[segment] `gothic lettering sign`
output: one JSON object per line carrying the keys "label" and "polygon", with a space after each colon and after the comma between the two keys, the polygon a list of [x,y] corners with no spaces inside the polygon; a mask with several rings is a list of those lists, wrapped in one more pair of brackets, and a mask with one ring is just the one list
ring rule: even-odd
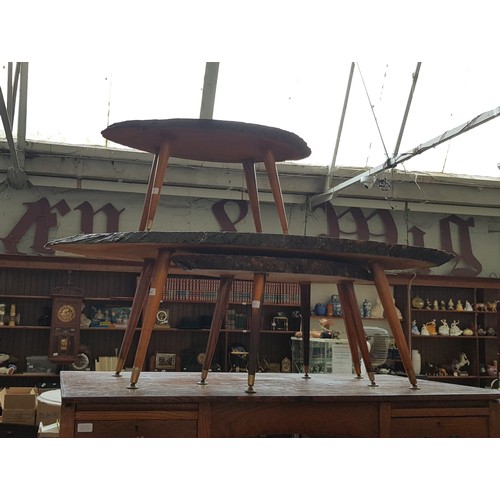
{"label": "gothic lettering sign", "polygon": [[[438,214],[413,214],[411,223],[406,214],[386,209],[362,209],[358,207],[335,207],[330,203],[325,203],[313,212],[314,226],[308,234],[314,234],[362,240],[372,240],[437,248],[453,253],[455,257],[444,272],[441,268],[439,273],[466,276],[478,276],[485,270],[480,257],[475,255],[471,237],[471,229],[476,229],[476,222],[473,217],[462,218],[456,215]],[[123,220],[124,208],[117,208],[111,201],[97,207],[89,201],[70,202],[63,198],[55,202],[43,197],[35,201],[23,202],[24,212],[21,216],[0,226],[0,240],[3,246],[0,253],[13,254],[22,254],[28,242],[32,253],[50,255],[54,251],[45,248],[45,244],[56,235],[60,237],[81,233],[126,231],[137,229],[126,225],[134,223],[136,216]],[[191,226],[198,230],[239,231],[238,227],[249,227],[251,215],[247,201],[222,199],[212,203],[210,209],[190,217]],[[185,216],[168,217],[168,226],[173,230],[182,230],[186,223]],[[294,220],[296,234],[302,234],[309,230],[307,216]],[[134,211],[134,200],[128,200],[128,210]],[[483,245],[477,249],[484,257],[484,250]],[[175,213],[175,208],[168,207],[164,210]],[[186,205],[193,205],[193,200],[187,200]],[[275,208],[270,205],[266,209]]]}

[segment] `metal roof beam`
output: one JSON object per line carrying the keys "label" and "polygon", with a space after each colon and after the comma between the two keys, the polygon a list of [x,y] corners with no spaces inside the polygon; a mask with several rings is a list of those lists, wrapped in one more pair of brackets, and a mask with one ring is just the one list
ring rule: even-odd
{"label": "metal roof beam", "polygon": [[200,119],[212,119],[214,107],[219,67],[219,62],[206,62],[202,99],[200,113]]}
{"label": "metal roof beam", "polygon": [[358,182],[362,182],[382,171],[393,168],[402,163],[430,149],[435,147],[495,118],[500,116],[500,106],[492,110],[482,113],[471,120],[440,135],[416,147],[411,150],[389,159],[379,166],[370,169],[341,183],[324,193],[313,196],[311,200],[311,206],[312,208],[330,200],[336,192],[344,189],[349,186]]}

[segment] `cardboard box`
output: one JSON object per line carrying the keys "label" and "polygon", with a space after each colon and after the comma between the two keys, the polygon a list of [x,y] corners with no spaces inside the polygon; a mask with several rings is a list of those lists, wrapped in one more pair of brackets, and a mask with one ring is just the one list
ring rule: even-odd
{"label": "cardboard box", "polygon": [[35,425],[38,390],[35,388],[16,387],[12,388],[6,388],[0,391],[0,404],[2,407],[2,423],[12,423],[28,425]]}
{"label": "cardboard box", "polygon": [[59,428],[59,423],[56,423],[48,425],[47,426],[42,423],[39,424],[38,433],[38,437],[41,438],[58,438],[59,436],[60,426]]}

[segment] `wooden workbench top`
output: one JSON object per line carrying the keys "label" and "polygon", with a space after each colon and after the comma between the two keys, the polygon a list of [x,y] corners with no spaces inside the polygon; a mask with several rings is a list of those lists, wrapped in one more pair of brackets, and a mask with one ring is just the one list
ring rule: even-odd
{"label": "wooden workbench top", "polygon": [[255,394],[246,394],[247,373],[210,373],[206,385],[199,385],[200,374],[192,372],[143,372],[136,390],[127,389],[129,380],[126,372],[120,377],[114,377],[111,372],[83,372],[63,371],[61,375],[61,392],[63,404],[85,402],[122,404],[126,403],[182,403],[223,402],[228,400],[273,402],[271,401],[316,402],[394,402],[423,401],[442,402],[447,400],[474,401],[500,400],[500,391],[425,380],[418,380],[418,390],[412,390],[408,381],[405,377],[386,375],[376,375],[377,387],[370,387],[368,378],[358,379],[348,375],[313,374],[309,380],[304,379],[302,374],[260,373],[256,375]]}

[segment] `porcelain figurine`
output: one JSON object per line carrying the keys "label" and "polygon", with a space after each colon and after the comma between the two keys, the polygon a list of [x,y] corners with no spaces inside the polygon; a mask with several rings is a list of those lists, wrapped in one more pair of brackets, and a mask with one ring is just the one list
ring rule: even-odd
{"label": "porcelain figurine", "polygon": [[333,307],[333,316],[337,317],[341,317],[342,315],[342,310],[340,302],[338,295],[333,295],[331,296],[330,301]]}
{"label": "porcelain figurine", "polygon": [[473,336],[474,334],[473,330],[470,328],[465,328],[462,333],[465,336]]}
{"label": "porcelain figurine", "polygon": [[462,334],[462,330],[458,327],[459,321],[454,320],[451,325],[450,330],[450,335],[453,336],[459,336]]}
{"label": "porcelain figurine", "polygon": [[427,324],[423,324],[421,330],[421,335],[424,336],[429,336],[430,334],[427,328]]}
{"label": "porcelain figurine", "polygon": [[399,320],[400,320],[404,319],[402,318],[402,314],[398,307],[395,304],[395,300],[393,297],[393,301],[397,316]]}
{"label": "porcelain figurine", "polygon": [[450,335],[450,328],[445,319],[444,319],[442,320],[441,321],[442,325],[439,327],[438,332],[441,335]]}
{"label": "porcelain figurine", "polygon": [[438,300],[434,300],[433,303],[433,310],[437,310],[435,311],[439,310],[439,304]]}
{"label": "porcelain figurine", "polygon": [[420,335],[420,332],[418,328],[416,320],[413,320],[412,323],[411,331],[412,335]]}
{"label": "porcelain figurine", "polygon": [[448,302],[448,304],[447,309],[450,310],[454,310],[454,303],[452,299],[451,298]]}
{"label": "porcelain figurine", "polygon": [[474,310],[472,306],[468,300],[466,300],[464,308],[464,310],[469,312]]}
{"label": "porcelain figurine", "polygon": [[376,304],[372,307],[371,312],[371,318],[382,319],[384,316],[384,309],[381,303],[379,298],[376,299]]}
{"label": "porcelain figurine", "polygon": [[436,321],[435,319],[431,321],[427,323],[426,322],[426,327],[429,334],[429,335],[433,336],[437,335],[436,325]]}
{"label": "porcelain figurine", "polygon": [[461,301],[460,298],[457,302],[455,310],[458,311],[463,311],[463,306]]}

